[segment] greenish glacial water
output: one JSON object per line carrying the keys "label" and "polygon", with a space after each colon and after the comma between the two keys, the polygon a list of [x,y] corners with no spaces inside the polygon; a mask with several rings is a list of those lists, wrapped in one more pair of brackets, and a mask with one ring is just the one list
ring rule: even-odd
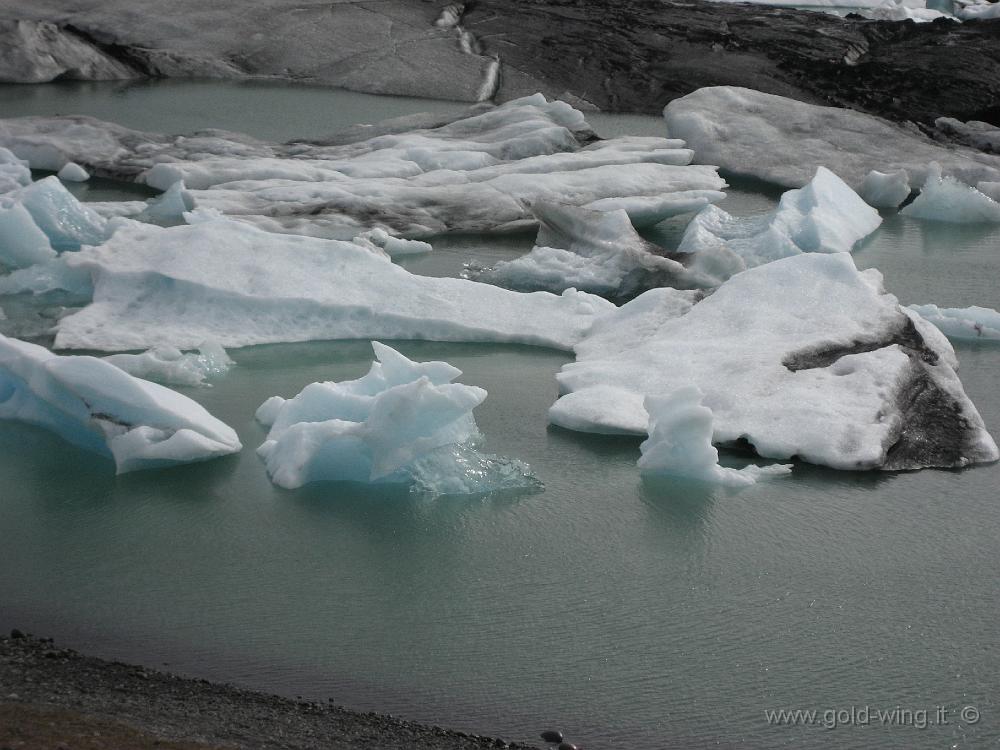
{"label": "greenish glacial water", "polygon": [[[533,740],[541,729],[555,726],[586,748],[987,748],[1000,744],[1000,515],[997,511],[1000,466],[896,474],[840,472],[796,464],[793,477],[734,491],[683,481],[642,479],[637,471],[638,441],[576,434],[547,426],[545,412],[556,396],[555,373],[569,355],[530,347],[401,342],[397,346],[412,359],[447,359],[491,394],[476,415],[490,451],[527,460],[545,484],[545,492],[470,499],[419,499],[399,490],[326,483],[290,492],[273,487],[253,451],[265,435],[252,413],[270,394],[292,395],[308,382],[358,377],[372,360],[368,342],[349,341],[255,347],[231,352],[239,365],[211,388],[181,389],[240,432],[244,453],[203,464],[115,477],[112,465],[29,426],[0,422],[0,628],[22,627],[92,653],[290,695],[300,695],[506,737]],[[1000,307],[1000,229],[930,225],[893,216],[854,255],[860,266],[881,268],[888,288],[906,302]],[[445,104],[400,101],[288,86],[172,83],[138,87],[151,118],[175,112],[163,131],[237,125],[278,138],[308,132],[309,112],[332,103],[352,109],[353,122]],[[3,113],[55,111],[58,102],[135,125],[132,95],[114,107],[120,84],[31,87]],[[493,262],[530,248],[530,235],[497,240],[474,237],[440,239],[434,254],[405,263],[415,273],[454,274],[468,261]],[[958,343],[962,380],[994,435],[1000,434],[1000,345]],[[724,205],[747,214],[772,207],[778,192],[739,182]],[[815,726],[771,726],[764,712],[782,709],[818,710]],[[870,710],[869,726],[842,726],[852,708]],[[903,709],[902,725],[884,726],[873,711]],[[623,128],[656,130],[656,118],[641,118]],[[960,711],[975,705],[980,721],[963,722]],[[663,227],[664,242],[678,236],[680,225]],[[114,197],[114,186],[97,186],[100,199]],[[274,113],[288,114],[288,133]]]}

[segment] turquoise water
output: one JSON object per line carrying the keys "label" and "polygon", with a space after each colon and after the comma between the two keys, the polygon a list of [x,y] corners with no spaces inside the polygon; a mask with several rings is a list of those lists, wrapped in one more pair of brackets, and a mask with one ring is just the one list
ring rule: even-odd
{"label": "turquoise water", "polygon": [[[19,626],[91,652],[255,687],[530,741],[551,725],[587,748],[982,748],[1000,743],[999,517],[996,511],[1000,466],[900,474],[848,473],[797,464],[793,478],[734,491],[679,481],[642,479],[635,468],[639,441],[576,434],[547,426],[545,412],[556,396],[555,373],[569,355],[530,347],[399,342],[398,348],[413,359],[448,359],[491,395],[476,414],[490,451],[527,460],[547,487],[543,493],[429,501],[395,490],[322,483],[292,492],[273,488],[253,450],[265,436],[252,413],[268,395],[292,395],[310,381],[358,377],[372,357],[368,342],[321,342],[235,350],[236,367],[210,389],[182,389],[236,429],[247,449],[238,456],[170,470],[114,477],[111,464],[25,425],[0,423],[0,628]],[[854,254],[859,265],[879,267],[902,301],[999,307],[1000,231],[943,227],[893,217]],[[994,434],[1000,433],[1000,345],[958,344],[962,381]],[[434,255],[407,262],[417,272],[455,274],[469,256],[488,259],[514,255],[532,244],[530,235],[497,242],[471,236],[437,242]],[[946,708],[947,725],[907,726],[824,726],[824,712],[865,708],[925,712],[929,724]],[[729,210],[766,211],[776,194],[742,182],[729,198]],[[819,710],[816,727],[775,727],[764,714],[767,709]],[[981,719],[970,725],[959,716],[965,706],[976,706]]]}

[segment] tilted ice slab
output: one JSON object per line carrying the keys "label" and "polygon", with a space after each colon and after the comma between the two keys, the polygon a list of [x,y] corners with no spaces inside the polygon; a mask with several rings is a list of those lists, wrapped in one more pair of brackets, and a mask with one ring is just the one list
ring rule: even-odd
{"label": "tilted ice slab", "polygon": [[725,184],[713,167],[691,166],[692,152],[676,139],[627,137],[598,142],[581,113],[563,102],[548,102],[539,94],[486,110],[479,109],[438,127],[386,134],[344,144],[305,143],[271,144],[223,131],[207,131],[189,136],[169,136],[137,132],[87,118],[23,118],[0,121],[0,144],[38,167],[55,168],[75,160],[95,174],[136,180],[165,191],[181,180],[195,204],[274,231],[348,240],[366,229],[379,228],[409,239],[448,232],[496,232],[535,226],[530,206],[541,199],[605,210],[624,209],[636,225],[651,224],[722,198]]}
{"label": "tilted ice slab", "polygon": [[224,375],[234,363],[223,347],[215,342],[207,341],[200,345],[197,352],[182,353],[179,349],[167,346],[156,347],[140,354],[116,354],[104,357],[103,360],[134,376],[166,384],[191,386],[204,385],[207,378]]}
{"label": "tilted ice slab", "polygon": [[663,474],[738,487],[753,485],[761,478],[790,474],[791,465],[774,465],[766,467],[751,465],[738,470],[719,466],[718,451],[712,444],[713,411],[701,404],[703,393],[695,386],[685,386],[665,396],[647,396],[643,405],[649,416],[648,437],[640,446],[641,456],[637,464],[645,474]]}
{"label": "tilted ice slab", "polygon": [[570,291],[560,296],[544,293],[523,294],[461,279],[417,276],[390,262],[386,254],[347,242],[268,233],[246,224],[225,219],[211,219],[191,225],[165,228],[124,220],[108,242],[65,257],[68,266],[90,272],[94,285],[93,304],[59,321],[56,347],[113,350],[145,349],[163,344],[186,350],[211,339],[228,348],[262,343],[353,338],[380,338],[529,343],[568,349],[582,337],[595,317],[614,308],[611,303],[592,295]]}
{"label": "tilted ice slab", "polygon": [[871,170],[890,172],[904,170],[912,186],[925,181],[930,163],[937,161],[945,173],[971,185],[984,180],[1000,180],[1000,158],[963,147],[948,147],[877,117],[846,109],[818,106],[740,87],[705,87],[669,103],[663,112],[670,136],[683,139],[695,151],[697,163],[718,165],[722,170],[790,187],[800,187],[807,183],[820,165],[828,167],[857,190]]}
{"label": "tilted ice slab", "polygon": [[276,396],[267,400],[257,411],[257,419],[271,429],[258,451],[274,484],[293,489],[314,481],[333,480],[379,483],[405,483],[430,494],[468,494],[539,485],[523,463],[480,454],[474,446],[481,437],[472,412],[488,395],[482,388],[452,382],[462,372],[445,362],[415,363],[390,347],[373,340],[372,344],[377,360],[366,375],[354,381],[311,383],[290,401]]}
{"label": "tilted ice slab", "polygon": [[1000,222],[1000,203],[982,192],[951,177],[943,176],[939,165],[935,163],[930,166],[930,170],[918,196],[909,204],[901,210],[902,214],[925,220],[952,223],[991,223]]}
{"label": "tilted ice slab", "polygon": [[795,458],[840,469],[912,469],[935,466],[960,466],[998,459],[997,447],[955,375],[956,359],[947,338],[920,317],[904,309],[883,288],[877,270],[858,272],[849,253],[808,254],[785,258],[736,275],[697,305],[673,290],[652,290],[598,321],[592,334],[576,345],[577,362],[565,365],[558,376],[562,396],[550,409],[551,422],[572,429],[610,433],[645,434],[649,423],[644,398],[696,384],[705,394],[704,404],[714,413],[714,444],[749,444],[761,456],[779,459]]}
{"label": "tilted ice slab", "polygon": [[71,443],[114,459],[118,473],[203,460],[240,451],[241,446],[236,433],[195,402],[167,388],[131,376],[106,361],[86,356],[58,356],[39,346],[0,335],[0,418],[22,421],[52,430]]}
{"label": "tilted ice slab", "polygon": [[17,269],[50,262],[62,251],[77,250],[83,245],[102,242],[111,233],[107,221],[102,217],[79,202],[56,177],[49,177],[0,195],[0,263],[10,269]]}
{"label": "tilted ice slab", "polygon": [[613,299],[629,299],[650,288],[665,286],[692,288],[712,286],[720,282],[715,277],[690,271],[679,261],[637,234],[625,210],[601,211],[541,201],[532,206],[540,225],[534,248],[527,254],[511,261],[501,262],[491,269],[469,270],[466,275],[477,280],[521,291],[545,290],[557,293],[573,288]]}
{"label": "tilted ice slab", "polygon": [[980,340],[1000,340],[1000,311],[978,306],[972,306],[965,308],[941,308],[933,304],[910,305],[909,309],[937,327],[949,338]]}
{"label": "tilted ice slab", "polygon": [[715,206],[706,207],[690,222],[678,248],[679,252],[692,254],[691,269],[711,268],[717,277],[723,274],[718,269],[729,268],[725,278],[733,273],[786,257],[806,253],[850,252],[857,243],[880,226],[882,219],[876,210],[867,204],[836,175],[820,166],[814,177],[805,187],[788,191],[782,195],[778,207],[772,212],[762,216],[736,217]]}

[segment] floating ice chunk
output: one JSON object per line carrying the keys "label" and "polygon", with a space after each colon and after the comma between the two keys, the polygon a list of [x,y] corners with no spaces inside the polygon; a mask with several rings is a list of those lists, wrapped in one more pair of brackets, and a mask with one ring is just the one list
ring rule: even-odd
{"label": "floating ice chunk", "polygon": [[928,304],[926,305],[910,305],[909,308],[941,330],[948,338],[982,340],[1000,340],[1000,312],[989,308],[974,306],[963,308],[940,308],[936,305]]}
{"label": "floating ice chunk", "polygon": [[711,281],[692,274],[677,260],[667,257],[665,251],[639,236],[624,210],[600,211],[540,201],[532,209],[541,226],[532,252],[511,261],[501,262],[491,269],[469,272],[469,276],[488,283],[523,291],[544,290],[560,293],[569,287],[614,299],[630,298],[647,289],[664,286],[685,287],[711,285]]}
{"label": "floating ice chunk", "polygon": [[6,148],[0,147],[0,195],[30,184],[32,180],[28,162],[18,158]]}
{"label": "floating ice chunk", "polygon": [[932,163],[929,173],[920,193],[914,201],[901,210],[902,214],[925,220],[955,223],[985,223],[1000,222],[1000,204],[980,191],[951,177],[942,176],[940,166]]}
{"label": "floating ice chunk", "polygon": [[22,421],[54,431],[68,441],[111,458],[115,461],[118,473],[203,460],[240,451],[241,446],[236,433],[195,402],[165,387],[136,378],[99,359],[81,356],[58,356],[39,346],[0,335],[0,418]]}
{"label": "floating ice chunk", "polygon": [[701,404],[704,395],[696,386],[680,387],[666,396],[647,396],[644,401],[644,407],[649,416],[648,437],[640,446],[641,456],[637,464],[644,474],[666,474],[737,487],[755,484],[759,478],[791,474],[791,465],[775,465],[764,467],[752,465],[739,470],[721,467],[718,462],[718,451],[712,444],[712,410]]}
{"label": "floating ice chunk", "polygon": [[782,197],[776,210],[763,216],[749,217],[735,217],[714,206],[705,207],[690,223],[678,248],[680,253],[695,253],[695,259],[690,265],[692,270],[714,270],[716,275],[750,268],[782,258],[805,253],[830,253],[851,251],[855,244],[879,227],[882,220],[877,211],[867,204],[838,177],[824,167],[819,167],[812,181],[802,188],[788,191]]}
{"label": "floating ice chunk", "polygon": [[270,398],[258,409],[257,418],[271,427],[266,440],[258,450],[275,485],[293,489],[313,481],[334,480],[415,484],[422,491],[438,494],[471,494],[513,487],[532,487],[536,483],[523,464],[477,453],[474,444],[480,435],[471,411],[487,397],[485,389],[451,382],[462,372],[444,362],[416,363],[380,342],[372,342],[377,360],[366,375],[354,381],[312,383],[291,399]]}
{"label": "floating ice chunk", "polygon": [[359,235],[353,240],[356,244],[360,244],[381,250],[388,254],[392,258],[430,252],[434,249],[429,243],[416,240],[408,240],[391,236],[385,231],[381,229],[374,229]]}
{"label": "floating ice chunk", "polygon": [[82,167],[74,162],[68,162],[57,172],[57,176],[61,181],[78,182],[83,182],[89,180],[90,176],[88,172]]}
{"label": "floating ice chunk", "polygon": [[750,269],[733,277],[683,315],[665,315],[662,320],[643,312],[648,292],[594,326],[593,341],[586,337],[576,346],[577,361],[564,366],[557,377],[563,395],[550,410],[550,421],[565,427],[596,432],[644,434],[649,424],[644,399],[695,384],[705,393],[704,404],[714,412],[713,443],[749,443],[761,456],[778,459],[793,458],[843,469],[911,469],[932,466],[960,466],[997,459],[1000,454],[956,376],[954,351],[941,333],[884,291],[878,271],[858,272],[849,253],[806,253]]}
{"label": "floating ice chunk", "polygon": [[5,197],[21,203],[31,216],[34,222],[48,237],[54,251],[79,250],[82,245],[95,245],[104,241],[109,234],[107,221],[78,201],[54,175],[43,179]]}
{"label": "floating ice chunk", "polygon": [[819,106],[739,87],[705,87],[670,102],[663,112],[670,136],[683,139],[695,152],[697,163],[717,165],[732,174],[754,177],[786,187],[800,187],[810,180],[819,166],[828,166],[855,189],[873,169],[886,173],[905,170],[911,186],[924,182],[929,162],[938,161],[946,173],[971,185],[983,180],[1000,180],[1000,157],[968,148],[944,146],[916,132],[871,115],[847,109]]}
{"label": "floating ice chunk", "polygon": [[172,184],[163,194],[151,200],[145,209],[144,214],[151,219],[165,221],[179,221],[183,219],[185,213],[195,209],[195,202],[185,187],[183,181],[177,181]]}
{"label": "floating ice chunk", "polygon": [[896,208],[912,193],[905,169],[886,174],[872,169],[865,178],[859,189],[860,196],[870,205],[876,208]]}
{"label": "floating ice chunk", "polygon": [[0,200],[0,264],[10,269],[25,268],[34,264],[43,263],[56,257],[57,253],[53,249],[46,234],[39,229],[31,215],[21,203],[11,203],[4,205],[6,201]]}
{"label": "floating ice chunk", "polygon": [[428,277],[412,274],[384,257],[353,243],[269,233],[229,219],[208,219],[197,223],[166,228],[123,220],[107,243],[64,256],[71,267],[87,273],[94,279],[93,304],[59,321],[56,348],[83,348],[109,351],[142,350],[163,344],[186,350],[212,338],[228,348],[270,342],[349,338],[417,338],[433,340],[529,343],[567,349],[580,339],[597,316],[615,308],[609,301],[571,289],[559,296],[542,292],[523,294],[461,279]]}
{"label": "floating ice chunk", "polygon": [[224,375],[234,363],[222,346],[215,342],[208,341],[201,344],[198,353],[183,353],[178,349],[167,346],[156,347],[140,354],[117,354],[104,357],[104,360],[134,376],[170,385],[184,385],[189,386],[204,385],[207,378]]}

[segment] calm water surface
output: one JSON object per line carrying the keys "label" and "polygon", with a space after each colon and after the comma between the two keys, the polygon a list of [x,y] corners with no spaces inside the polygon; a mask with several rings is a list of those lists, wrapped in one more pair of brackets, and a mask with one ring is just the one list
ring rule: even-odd
{"label": "calm water surface", "polygon": [[[427,501],[400,491],[327,483],[292,492],[273,488],[253,450],[265,437],[252,412],[270,394],[292,395],[308,382],[359,377],[372,359],[368,342],[322,342],[235,350],[238,366],[211,388],[183,390],[241,433],[243,454],[199,465],[114,477],[112,465],[29,426],[0,422],[0,627],[20,626],[96,653],[260,688],[525,740],[554,725],[588,748],[983,748],[1000,744],[999,467],[895,474],[837,472],[797,464],[793,478],[734,491],[679,481],[644,481],[635,469],[639,441],[580,435],[547,426],[545,412],[556,396],[554,375],[568,355],[529,347],[400,342],[410,358],[449,360],[491,395],[476,414],[491,451],[528,460],[547,488],[540,494]],[[0,88],[6,114],[53,111],[53,102],[139,127],[183,131],[206,126],[237,127],[274,138],[322,132],[312,118],[319,109],[339,112],[337,126],[443,105],[270,85],[172,84],[77,86]],[[1000,230],[932,225],[894,217],[854,254],[860,266],[881,268],[889,288],[904,301],[999,307]],[[1000,345],[957,344],[963,382],[994,434],[1000,433]],[[530,235],[496,241],[475,237],[440,239],[433,255],[406,263],[415,272],[454,275],[469,258],[492,262],[530,248]],[[924,711],[929,724],[943,705],[948,725],[825,728],[822,713],[864,707]],[[726,203],[730,211],[767,211],[778,194],[741,182]],[[819,726],[769,727],[765,709],[818,709]],[[982,719],[969,725],[958,716],[963,706],[976,706]],[[92,198],[134,197],[99,184]],[[666,243],[680,232],[680,223],[663,231]]]}

